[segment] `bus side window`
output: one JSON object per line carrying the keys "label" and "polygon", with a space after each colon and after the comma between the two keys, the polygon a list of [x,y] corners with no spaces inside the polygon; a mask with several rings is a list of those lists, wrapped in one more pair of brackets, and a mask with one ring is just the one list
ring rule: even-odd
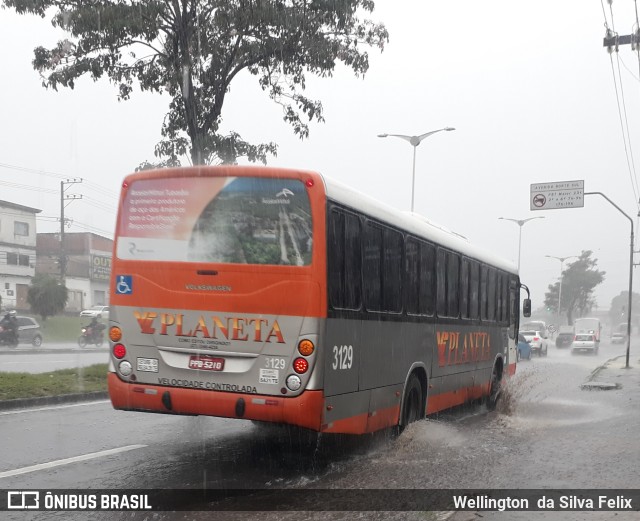
{"label": "bus side window", "polygon": [[356,215],[346,213],[345,227],[345,307],[354,310],[360,309],[361,305],[362,258],[360,220]]}
{"label": "bus side window", "polygon": [[502,286],[502,303],[503,301],[502,309],[501,322],[505,325],[509,325],[509,319],[510,315],[509,310],[509,280],[508,275],[503,273],[501,276],[503,281]]}
{"label": "bus side window", "polygon": [[488,267],[485,265],[481,265],[480,270],[480,317],[482,321],[487,321],[489,317],[488,316],[488,274]]}
{"label": "bus side window", "polygon": [[406,310],[409,315],[419,315],[420,289],[420,272],[419,243],[413,239],[408,238],[405,245],[406,249],[405,258],[406,288]]}
{"label": "bus side window", "polygon": [[382,311],[382,282],[381,277],[382,265],[382,230],[378,227],[367,221],[365,227],[363,253],[363,259],[364,263],[363,267],[364,285],[363,291],[365,308],[369,311]]}
{"label": "bus side window", "polygon": [[442,249],[438,248],[437,252],[436,267],[437,265],[436,272],[437,274],[436,279],[437,291],[436,293],[437,309],[438,316],[442,317],[446,316],[447,307],[446,292],[446,277],[447,273],[446,266],[446,252]]}
{"label": "bus side window", "polygon": [[361,298],[361,252],[360,219],[355,215],[333,209],[330,215],[328,246],[329,295],[331,306],[335,309],[347,309],[356,310],[360,308]]}
{"label": "bus side window", "polygon": [[480,264],[476,261],[470,261],[470,310],[469,315],[471,319],[479,320],[480,314],[480,294],[479,290],[480,286]]}
{"label": "bus side window", "polygon": [[490,321],[496,321],[496,271],[494,268],[488,268],[487,306],[487,319]]}
{"label": "bus side window", "polygon": [[364,296],[365,306],[368,311],[398,313],[402,312],[402,283],[403,261],[403,236],[399,232],[372,222],[367,222],[365,226],[364,243],[364,260],[363,273],[365,282],[364,289]]}
{"label": "bus side window", "polygon": [[447,253],[447,316],[455,318],[459,318],[459,299],[460,295],[459,286],[460,273],[459,272],[460,258],[458,254],[454,253]]}
{"label": "bus side window", "polygon": [[385,228],[383,236],[384,253],[383,266],[383,287],[384,311],[398,313],[402,311],[402,272],[403,250],[403,236],[398,232],[389,228]]}
{"label": "bus side window", "polygon": [[435,251],[435,249],[433,245],[419,241],[413,238],[408,238],[406,242],[406,286],[405,290],[406,296],[406,310],[409,315],[419,315],[432,316],[434,312]]}
{"label": "bus side window", "polygon": [[344,289],[345,285],[344,274],[345,255],[344,244],[344,213],[332,209],[330,214],[328,234],[328,266],[329,278],[328,282],[330,303],[333,308],[344,308]]}
{"label": "bus side window", "polygon": [[461,318],[465,319],[469,319],[469,274],[470,270],[469,265],[469,259],[463,258],[461,262],[460,277],[460,300]]}

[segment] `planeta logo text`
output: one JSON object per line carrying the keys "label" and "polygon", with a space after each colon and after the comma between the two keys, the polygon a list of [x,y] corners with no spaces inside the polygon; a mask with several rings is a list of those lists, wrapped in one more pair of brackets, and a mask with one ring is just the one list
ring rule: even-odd
{"label": "planeta logo text", "polygon": [[141,333],[146,334],[156,334],[183,337],[244,341],[285,343],[282,332],[277,320],[272,320],[261,318],[209,316],[200,315],[196,321],[192,322],[185,318],[184,314],[176,313],[139,312],[134,310],[134,315],[140,327]]}
{"label": "planeta logo text", "polygon": [[488,332],[470,332],[463,334],[457,331],[437,331],[438,362],[440,367],[484,361],[491,359],[491,338]]}

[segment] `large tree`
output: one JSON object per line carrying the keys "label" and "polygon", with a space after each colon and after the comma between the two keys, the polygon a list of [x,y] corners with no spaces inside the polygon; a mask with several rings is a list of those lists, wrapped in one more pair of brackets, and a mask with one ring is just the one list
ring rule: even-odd
{"label": "large tree", "polygon": [[42,74],[43,86],[57,90],[60,86],[73,88],[80,77],[89,76],[95,80],[105,76],[117,86],[119,100],[129,100],[136,82],[143,91],[166,93],[172,98],[161,131],[163,138],[155,147],[156,164],[176,165],[187,155],[193,164],[232,163],[239,157],[266,162],[267,154],[276,154],[277,146],[273,142],[250,144],[234,131],[224,136],[220,132],[223,103],[233,81],[243,70],[257,77],[260,86],[283,110],[283,117],[301,139],[309,135],[308,121],[323,121],[322,103],[304,96],[307,72],[322,77],[331,76],[339,61],[360,77],[369,67],[367,47],[383,48],[389,37],[385,26],[361,17],[375,9],[371,0],[5,0],[3,4],[20,12],[52,17],[52,24],[69,34],[52,48],[35,48],[34,68]]}
{"label": "large tree", "polygon": [[[560,309],[560,313],[566,313],[568,324],[572,326],[575,313],[579,318],[589,313],[596,303],[593,297],[593,292],[596,286],[603,282],[606,273],[597,269],[597,260],[591,257],[593,251],[587,250],[582,252],[578,259],[569,265],[561,274],[562,287]],[[560,280],[554,284],[548,286],[549,291],[545,293],[545,305],[558,313],[558,307]]]}
{"label": "large tree", "polygon": [[57,279],[48,274],[39,273],[34,276],[28,289],[27,297],[27,301],[33,312],[38,314],[45,322],[49,316],[53,316],[63,311],[68,299],[68,291],[65,285],[61,284]]}

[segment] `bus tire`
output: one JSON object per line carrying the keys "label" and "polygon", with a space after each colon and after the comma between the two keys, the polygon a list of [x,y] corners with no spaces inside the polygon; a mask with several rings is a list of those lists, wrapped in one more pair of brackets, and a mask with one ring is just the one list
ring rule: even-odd
{"label": "bus tire", "polygon": [[490,392],[486,402],[486,406],[488,410],[496,410],[498,400],[500,397],[502,381],[502,368],[498,362],[496,362],[493,367]]}
{"label": "bus tire", "polygon": [[399,433],[403,431],[409,424],[424,418],[424,393],[419,379],[414,372],[410,377],[405,392],[402,407],[402,414],[398,428]]}

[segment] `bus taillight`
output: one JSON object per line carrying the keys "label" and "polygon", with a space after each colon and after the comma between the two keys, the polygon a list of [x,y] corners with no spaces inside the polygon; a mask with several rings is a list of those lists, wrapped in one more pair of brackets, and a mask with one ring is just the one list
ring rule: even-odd
{"label": "bus taillight", "polygon": [[116,344],[113,348],[113,354],[115,358],[120,359],[124,358],[126,355],[126,349],[124,345],[119,343],[120,344]]}
{"label": "bus taillight", "polygon": [[309,364],[306,359],[302,358],[298,357],[300,358],[295,359],[293,363],[293,368],[296,373],[301,374],[302,374],[306,373],[309,367]]}
{"label": "bus taillight", "polygon": [[315,347],[312,341],[307,339],[304,339],[299,342],[298,346],[298,350],[301,355],[306,356],[310,356],[314,351]]}
{"label": "bus taillight", "polygon": [[122,336],[122,332],[120,328],[116,326],[114,326],[110,328],[109,333],[109,337],[112,342],[117,342],[121,340]]}

